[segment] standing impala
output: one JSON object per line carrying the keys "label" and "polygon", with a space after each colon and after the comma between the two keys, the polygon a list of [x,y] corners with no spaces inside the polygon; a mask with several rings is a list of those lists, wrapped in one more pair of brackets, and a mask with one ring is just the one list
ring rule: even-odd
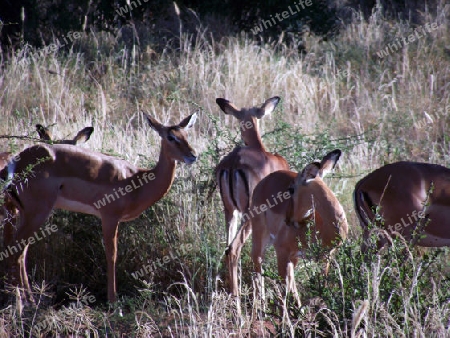
{"label": "standing impala", "polygon": [[[1,179],[12,178],[6,191],[19,211],[20,219],[14,237],[15,251],[20,250],[12,256],[13,268],[19,267],[19,273],[13,271],[27,294],[31,296],[25,264],[27,250],[33,235],[37,232],[53,209],[62,209],[95,215],[101,219],[104,245],[106,254],[108,281],[108,300],[113,303],[116,299],[116,290],[115,267],[117,255],[117,246],[118,226],[120,222],[132,220],[163,197],[170,189],[175,176],[176,160],[190,164],[196,161],[196,155],[186,139],[185,129],[191,128],[196,119],[195,113],[173,126],[165,126],[146,114],[149,125],[161,136],[161,148],[158,162],[154,169],[141,169],[121,159],[69,145],[42,145],[30,147],[21,152],[19,161],[10,163],[0,174]],[[18,245],[23,242],[27,245]]]}
{"label": "standing impala", "polygon": [[[369,224],[375,221],[377,215],[381,215],[383,222],[377,222],[377,225],[383,227],[389,234],[400,233],[407,240],[424,247],[431,247],[450,246],[450,169],[434,164],[411,162],[396,162],[382,167],[372,172],[357,183],[354,192],[354,199],[355,209],[363,229],[363,252],[368,248],[370,231]],[[385,236],[380,234],[378,241],[379,248],[389,240]]]}
{"label": "standing impala", "polygon": [[254,188],[266,175],[278,170],[288,170],[289,166],[284,158],[278,155],[267,152],[262,142],[256,120],[272,112],[281,99],[277,96],[267,100],[261,107],[245,108],[240,110],[227,100],[222,98],[217,98],[216,102],[224,113],[238,118],[241,131],[241,136],[246,146],[237,146],[233,151],[223,158],[216,168],[216,179],[219,185],[220,193],[224,208],[228,238],[227,243],[228,247],[226,259],[229,271],[231,294],[238,296],[238,280],[237,271],[241,248],[251,232],[251,224],[249,220],[244,221],[237,234],[237,224],[239,216],[248,210]]}
{"label": "standing impala", "polygon": [[281,278],[286,280],[289,291],[293,291],[299,301],[294,279],[294,269],[300,257],[304,257],[305,252],[311,243],[316,243],[322,247],[330,249],[330,254],[347,237],[348,229],[345,212],[336,197],[322,179],[327,173],[333,169],[341,154],[341,150],[334,150],[325,156],[320,163],[316,162],[308,164],[300,174],[290,171],[277,171],[264,178],[255,188],[250,210],[252,218],[253,236],[251,254],[256,274],[257,285],[263,285],[261,277],[263,256],[267,246],[273,244],[277,255],[278,271]]}
{"label": "standing impala", "polygon": [[[88,141],[94,129],[93,127],[86,127],[81,130],[77,134],[73,139],[63,140],[52,140],[52,136],[48,128],[46,128],[39,124],[36,124],[36,129],[38,133],[41,140],[55,144],[70,144],[75,145],[80,142],[84,142]],[[17,210],[11,200],[7,196],[4,201],[4,206],[3,210],[0,210],[0,214],[3,216],[4,228],[4,239],[5,249],[10,242],[11,242],[13,234],[13,224],[17,215]],[[0,153],[0,171],[7,165],[10,160],[16,161],[21,157],[15,157],[9,152]]]}

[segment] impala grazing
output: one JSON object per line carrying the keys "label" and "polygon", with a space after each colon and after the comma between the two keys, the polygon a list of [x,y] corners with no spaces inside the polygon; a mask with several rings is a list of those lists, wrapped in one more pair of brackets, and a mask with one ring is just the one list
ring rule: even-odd
{"label": "impala grazing", "polygon": [[[116,290],[115,267],[117,255],[117,246],[118,226],[120,222],[132,220],[163,197],[169,191],[175,176],[176,161],[192,164],[197,159],[194,151],[187,141],[185,129],[189,128],[195,123],[196,113],[182,120],[178,125],[165,126],[146,114],[149,125],[161,136],[161,148],[158,162],[154,169],[141,169],[121,159],[69,145],[39,145],[28,148],[20,153],[20,160],[9,163],[7,167],[0,172],[0,177],[4,180],[9,179],[6,192],[20,213],[19,221],[11,243],[26,243],[24,247],[18,245],[19,251],[12,256],[13,277],[19,280],[20,285],[32,301],[25,265],[27,249],[32,237],[44,223],[53,209],[62,209],[95,215],[101,219],[104,245],[106,254],[108,281],[108,300],[113,303],[116,299]],[[120,192],[121,196],[98,209],[93,204],[106,195]],[[145,176],[156,177],[136,189],[129,191],[128,187],[133,180],[139,181]],[[126,189],[127,194],[121,194]]]}
{"label": "impala grazing", "polygon": [[254,188],[266,175],[278,170],[288,170],[289,166],[284,158],[278,155],[267,152],[262,142],[256,120],[272,112],[280,101],[280,97],[274,97],[269,99],[260,107],[238,109],[226,99],[217,98],[216,102],[224,113],[238,118],[241,131],[241,136],[246,146],[239,146],[221,160],[215,171],[224,208],[228,238],[227,242],[228,248],[226,257],[229,273],[231,295],[238,296],[238,277],[237,272],[241,248],[251,232],[251,220],[243,220],[238,232],[237,226],[239,215],[248,211]]}
{"label": "impala grazing", "polygon": [[[286,281],[288,291],[292,291],[300,303],[295,285],[294,276],[294,269],[300,257],[305,257],[304,255],[311,243],[316,243],[324,248],[330,249],[330,255],[341,242],[347,237],[348,229],[345,212],[336,197],[322,179],[327,173],[333,169],[341,154],[341,150],[334,150],[325,156],[320,163],[316,162],[308,164],[300,174],[290,171],[277,171],[264,178],[254,189],[251,209],[259,208],[260,212],[255,214],[252,220],[253,230],[252,250],[251,254],[255,271],[255,284],[263,288],[261,273],[264,254],[267,246],[273,244],[276,252],[279,276]],[[291,198],[276,198],[290,193]],[[272,200],[276,199],[276,203]]]}
{"label": "impala grazing", "polygon": [[[375,223],[393,236],[397,232],[407,240],[420,246],[431,247],[450,246],[450,169],[434,164],[411,162],[396,162],[382,167],[369,174],[358,182],[355,187],[354,194],[355,209],[363,229],[363,241],[362,250],[366,252],[370,239],[370,226],[380,215],[384,221]],[[387,236],[378,236],[378,248],[389,242]]]}

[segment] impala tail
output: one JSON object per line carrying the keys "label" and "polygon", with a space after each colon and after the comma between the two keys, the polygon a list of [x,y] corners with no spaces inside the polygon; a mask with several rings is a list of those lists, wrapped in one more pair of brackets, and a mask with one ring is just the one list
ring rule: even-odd
{"label": "impala tail", "polygon": [[375,215],[373,210],[376,206],[371,199],[367,192],[363,191],[361,188],[362,182],[363,184],[364,179],[363,179],[357,183],[355,187],[353,195],[355,210],[361,226],[364,229],[368,229],[370,221],[368,220],[373,220]]}
{"label": "impala tail", "polygon": [[219,173],[219,187],[221,196],[223,201],[226,201],[226,203],[233,206],[233,208],[243,212],[248,209],[249,205],[250,191],[249,183],[244,171],[245,170],[239,169],[222,169]]}
{"label": "impala tail", "polygon": [[373,202],[368,193],[361,188],[361,186],[364,182],[365,179],[362,179],[356,184],[353,195],[355,210],[361,226],[363,231],[363,240],[361,246],[361,251],[366,253],[370,246],[370,242],[369,238],[370,232],[369,228],[370,224],[374,220],[375,216],[374,210],[377,206]]}

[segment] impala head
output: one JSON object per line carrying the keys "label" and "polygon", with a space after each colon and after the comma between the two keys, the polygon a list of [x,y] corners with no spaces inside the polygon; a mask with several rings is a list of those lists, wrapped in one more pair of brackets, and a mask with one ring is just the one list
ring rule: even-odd
{"label": "impala head", "polygon": [[75,145],[80,142],[87,142],[89,139],[95,128],[91,127],[86,127],[79,131],[75,137],[71,140],[66,140],[54,141],[51,133],[49,129],[45,127],[40,124],[36,124],[36,129],[38,133],[41,140],[47,141],[56,144],[70,144]]}
{"label": "impala head", "polygon": [[295,188],[297,188],[301,185],[305,186],[306,185],[316,178],[321,179],[326,175],[332,170],[333,170],[341,155],[341,150],[337,149],[324,156],[321,162],[314,162],[307,165],[297,177],[295,183]]}
{"label": "impala head", "polygon": [[144,113],[151,128],[157,132],[162,139],[162,147],[167,150],[170,155],[173,159],[187,164],[191,164],[195,162],[197,158],[195,151],[190,145],[187,140],[187,135],[186,130],[193,126],[198,115],[195,113],[182,120],[179,124],[171,126],[164,126],[155,119]]}
{"label": "impala head", "polygon": [[[334,150],[326,155],[321,162],[315,162],[308,164],[296,178],[293,188],[292,195],[292,207],[286,221],[296,224],[307,221],[313,217],[314,218],[319,231],[323,231],[333,225],[338,225],[338,232],[345,237],[347,228],[345,214],[341,205],[331,190],[325,183],[322,178],[334,168],[341,154],[341,150]],[[333,232],[327,231],[327,235],[329,235],[332,241]]]}
{"label": "impala head", "polygon": [[229,101],[223,98],[217,98],[216,102],[224,113],[228,115],[232,115],[237,118],[240,122],[240,127],[243,140],[247,146],[252,141],[249,139],[254,137],[254,135],[247,135],[246,131],[257,130],[256,119],[260,119],[267,114],[273,112],[280,100],[280,97],[276,96],[265,101],[265,103],[260,107],[245,108],[239,109],[235,106]]}
{"label": "impala head", "polygon": [[52,135],[49,129],[45,127],[40,124],[36,124],[36,130],[41,140],[51,141],[52,139]]}

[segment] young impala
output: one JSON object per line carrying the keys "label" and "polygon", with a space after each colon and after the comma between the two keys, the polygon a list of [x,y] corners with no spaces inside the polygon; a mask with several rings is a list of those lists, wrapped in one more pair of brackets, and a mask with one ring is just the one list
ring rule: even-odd
{"label": "young impala", "polygon": [[331,254],[338,245],[347,237],[348,229],[345,212],[336,197],[322,179],[327,173],[333,169],[341,154],[341,150],[334,150],[325,156],[320,163],[316,162],[308,164],[300,174],[290,171],[278,171],[269,175],[260,182],[254,190],[250,213],[253,229],[252,251],[251,255],[254,264],[256,285],[263,285],[261,276],[262,270],[262,263],[266,247],[273,244],[276,252],[279,274],[282,279],[286,279],[288,291],[293,291],[299,301],[294,279],[294,269],[300,257],[304,257],[305,252],[312,243],[316,243],[322,247],[329,249]]}
{"label": "young impala", "polygon": [[120,222],[132,220],[163,197],[170,189],[175,176],[176,160],[189,164],[196,161],[196,155],[186,139],[186,130],[194,124],[196,117],[195,113],[182,120],[179,124],[172,126],[165,126],[146,114],[149,125],[161,136],[161,148],[158,162],[153,169],[141,169],[121,159],[69,145],[38,145],[26,149],[19,154],[20,160],[9,163],[7,167],[0,172],[0,177],[9,182],[6,191],[21,215],[11,245],[15,247],[12,257],[12,268],[14,276],[31,300],[31,292],[28,281],[25,263],[28,246],[35,239],[31,236],[37,232],[46,220],[53,209],[62,209],[90,214],[101,218],[104,245],[106,254],[108,281],[108,300],[113,303],[116,299],[116,288],[115,267],[117,255],[117,246],[118,226]]}
{"label": "young impala", "polygon": [[[355,187],[354,194],[355,209],[363,229],[363,240],[362,250],[366,250],[369,243],[370,230],[369,225],[374,223],[378,213],[384,221],[376,223],[393,236],[399,232],[407,241],[411,241],[419,246],[430,247],[450,246],[450,169],[434,164],[411,162],[396,162],[382,167],[369,174],[358,182]],[[389,240],[381,233],[378,237],[378,247],[384,245]]]}
{"label": "young impala", "polygon": [[278,170],[288,170],[289,167],[285,159],[278,155],[267,152],[262,142],[256,120],[272,112],[280,101],[280,97],[274,97],[269,99],[260,107],[238,109],[226,99],[217,98],[216,102],[224,113],[231,115],[238,119],[241,131],[241,136],[245,145],[234,148],[232,152],[223,158],[216,168],[215,172],[224,208],[228,238],[227,242],[228,248],[226,257],[229,273],[231,295],[238,296],[238,279],[237,272],[241,248],[252,231],[250,220],[242,221],[241,228],[237,229],[239,214],[244,213],[248,210],[255,186],[267,175]]}

